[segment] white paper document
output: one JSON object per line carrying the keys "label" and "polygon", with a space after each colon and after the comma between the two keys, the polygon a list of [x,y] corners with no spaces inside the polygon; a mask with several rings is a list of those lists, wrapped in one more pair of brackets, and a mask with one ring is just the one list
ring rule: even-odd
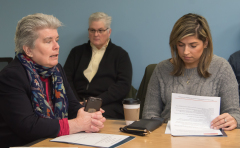
{"label": "white paper document", "polygon": [[202,96],[188,95],[182,94],[172,93],[171,116],[171,122],[170,126],[171,134],[174,136],[192,136],[196,135],[200,136],[221,135],[223,133],[219,130],[215,130],[210,128],[212,120],[219,116],[220,110],[220,97],[208,97]]}
{"label": "white paper document", "polygon": [[67,135],[65,136],[61,136],[51,140],[49,141],[56,142],[61,142],[75,144],[91,146],[96,147],[115,147],[125,143],[135,138],[135,137],[130,136],[118,135],[111,134],[93,133],[78,133],[77,134]]}

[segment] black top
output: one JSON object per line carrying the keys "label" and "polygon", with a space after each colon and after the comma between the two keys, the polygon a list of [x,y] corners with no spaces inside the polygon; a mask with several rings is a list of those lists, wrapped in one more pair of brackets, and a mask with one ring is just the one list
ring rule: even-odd
{"label": "black top", "polygon": [[[122,109],[122,99],[126,97],[130,90],[132,77],[132,65],[128,54],[125,50],[118,46],[117,46],[110,41],[103,56],[101,61],[97,72],[90,83],[83,73],[87,68],[90,62],[92,55],[92,49],[90,45],[90,41],[87,43],[74,47],[71,51],[64,66],[65,71],[69,82],[74,92],[80,101],[82,101],[82,98],[87,98],[91,96],[100,98],[103,100],[102,104],[102,108],[107,105],[110,105],[117,102],[119,104],[119,107],[113,108],[117,110]],[[106,111],[105,109],[106,113],[110,112],[112,111]]]}
{"label": "black top", "polygon": [[[31,93],[30,82],[25,69],[18,59],[16,58],[0,72],[0,146],[2,147],[19,146],[24,145],[32,141],[42,138],[49,138],[56,137],[59,132],[60,128],[59,121],[56,119],[51,119],[41,118],[35,115],[32,105],[31,100]],[[68,112],[69,116],[69,119],[76,117],[78,109],[82,107],[79,103],[75,97],[67,80],[64,72],[60,64],[57,64],[58,67],[62,75],[63,81],[66,91],[67,96],[69,101],[69,108]]]}

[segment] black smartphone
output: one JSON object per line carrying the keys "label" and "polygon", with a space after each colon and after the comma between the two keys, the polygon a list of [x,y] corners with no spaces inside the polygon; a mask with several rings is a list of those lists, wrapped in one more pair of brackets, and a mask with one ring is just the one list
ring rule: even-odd
{"label": "black smartphone", "polygon": [[85,106],[84,112],[85,111],[91,113],[95,112],[100,110],[102,103],[102,99],[100,98],[93,97],[89,97],[89,98]]}

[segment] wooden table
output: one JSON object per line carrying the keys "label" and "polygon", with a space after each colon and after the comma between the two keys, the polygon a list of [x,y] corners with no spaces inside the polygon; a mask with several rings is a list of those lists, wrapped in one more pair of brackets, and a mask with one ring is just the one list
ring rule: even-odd
{"label": "wooden table", "polygon": [[[119,131],[119,127],[121,127],[125,126],[125,121],[121,120],[107,120],[105,123],[105,127],[99,132],[102,133],[115,134],[124,135],[135,136],[136,138],[118,147],[121,148],[162,148],[160,147],[167,148],[240,148],[240,129],[236,129],[232,131],[226,131],[227,136],[229,137],[172,137],[174,136],[164,134],[166,128],[166,124],[164,124],[150,134],[146,136],[142,137],[129,134],[126,134]],[[53,138],[49,138],[31,146],[32,147],[78,147],[80,148],[85,147],[87,148],[88,146],[77,145],[61,143],[53,142],[49,142]]]}

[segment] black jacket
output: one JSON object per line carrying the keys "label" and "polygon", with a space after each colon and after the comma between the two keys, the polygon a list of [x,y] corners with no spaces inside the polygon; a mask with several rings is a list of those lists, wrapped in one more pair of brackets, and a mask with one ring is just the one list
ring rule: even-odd
{"label": "black jacket", "polygon": [[235,74],[238,84],[239,98],[239,104],[240,102],[240,51],[236,51],[238,52],[233,53],[229,58],[228,60]]}
{"label": "black jacket", "polygon": [[103,98],[101,99],[103,100],[102,105],[103,109],[105,105],[110,105],[117,102],[119,104],[121,104],[122,99],[126,97],[130,90],[132,78],[132,65],[128,54],[125,50],[109,41],[109,43],[103,56],[101,61],[97,72],[90,83],[89,83],[88,79],[84,76],[83,72],[88,66],[90,62],[92,55],[92,48],[91,50],[90,42],[74,47],[71,51],[64,66],[65,71],[69,82],[74,92],[81,102],[83,97],[86,98],[90,96]]}
{"label": "black jacket", "polygon": [[[31,100],[31,93],[30,82],[25,69],[18,59],[16,58],[0,72],[0,147],[20,146],[41,138],[45,138],[56,137],[59,132],[60,128],[59,121],[56,119],[50,119],[40,118],[35,115],[32,105]],[[75,97],[67,80],[64,72],[60,64],[57,65],[60,70],[62,75],[64,84],[69,102],[69,111],[68,109],[69,118],[75,118],[78,110],[81,106]]]}

